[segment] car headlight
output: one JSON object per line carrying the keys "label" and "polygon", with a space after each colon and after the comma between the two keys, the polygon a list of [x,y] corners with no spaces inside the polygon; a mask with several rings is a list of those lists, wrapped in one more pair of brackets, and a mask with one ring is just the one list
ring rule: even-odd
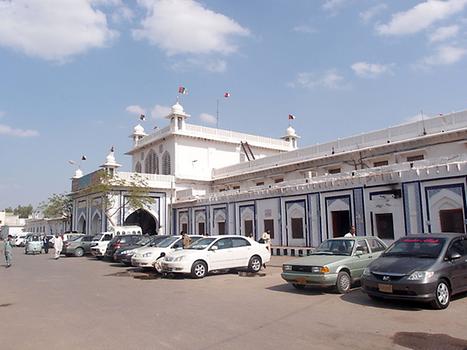
{"label": "car headlight", "polygon": [[423,280],[431,278],[434,274],[434,272],[430,271],[414,271],[408,278],[408,280],[416,281]]}
{"label": "car headlight", "polygon": [[371,274],[371,272],[369,268],[368,267],[363,270],[363,274],[361,275],[366,276],[370,276]]}
{"label": "car headlight", "polygon": [[321,267],[319,266],[314,266],[311,268],[311,272],[314,273],[320,273],[321,271]]}
{"label": "car headlight", "polygon": [[178,262],[184,259],[186,257],[182,255],[182,256],[176,257],[172,260],[175,262]]}
{"label": "car headlight", "polygon": [[134,250],[127,250],[125,251],[121,254],[129,255],[134,253],[136,251]]}
{"label": "car headlight", "polygon": [[142,254],[142,257],[148,257],[152,256],[152,252],[149,252]]}
{"label": "car headlight", "polygon": [[292,266],[290,265],[283,265],[283,271],[292,271]]}

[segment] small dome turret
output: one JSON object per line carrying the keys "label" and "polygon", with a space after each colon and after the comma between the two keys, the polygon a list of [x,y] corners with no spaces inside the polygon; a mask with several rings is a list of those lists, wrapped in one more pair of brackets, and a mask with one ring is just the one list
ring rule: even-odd
{"label": "small dome turret", "polygon": [[280,138],[287,142],[289,142],[290,146],[292,149],[296,149],[298,146],[298,139],[300,138],[296,133],[295,129],[291,126],[289,125],[287,129],[286,130],[286,135]]}

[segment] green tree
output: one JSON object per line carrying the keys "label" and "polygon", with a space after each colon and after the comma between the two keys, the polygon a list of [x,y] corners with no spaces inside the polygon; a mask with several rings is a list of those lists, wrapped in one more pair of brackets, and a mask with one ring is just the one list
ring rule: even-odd
{"label": "green tree", "polygon": [[52,194],[45,203],[42,203],[40,207],[42,209],[43,213],[46,218],[59,218],[64,217],[68,222],[71,218],[72,208],[72,200],[70,196],[66,194]]}
{"label": "green tree", "polygon": [[18,205],[13,211],[14,215],[18,215],[20,219],[21,218],[27,218],[32,215],[33,210],[33,206],[30,204],[26,206],[24,206]]}
{"label": "green tree", "polygon": [[[149,194],[150,190],[146,181],[140,174],[136,173],[132,174],[130,180],[126,180],[118,177],[118,176],[104,170],[98,172],[96,181],[82,191],[87,194],[100,194],[102,199],[101,204],[102,210],[112,226],[117,226],[113,219],[114,215],[119,212],[122,208],[127,207],[135,209],[148,209],[154,202],[154,198],[150,197]],[[118,196],[116,196],[118,190],[122,189],[124,188],[126,192],[125,200],[121,203],[117,200]]]}

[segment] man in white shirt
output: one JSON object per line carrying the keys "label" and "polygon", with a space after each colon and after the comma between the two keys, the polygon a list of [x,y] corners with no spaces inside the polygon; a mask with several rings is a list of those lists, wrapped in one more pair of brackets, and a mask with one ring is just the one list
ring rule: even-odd
{"label": "man in white shirt", "polygon": [[355,226],[352,225],[350,229],[350,232],[347,233],[343,236],[346,237],[355,237]]}

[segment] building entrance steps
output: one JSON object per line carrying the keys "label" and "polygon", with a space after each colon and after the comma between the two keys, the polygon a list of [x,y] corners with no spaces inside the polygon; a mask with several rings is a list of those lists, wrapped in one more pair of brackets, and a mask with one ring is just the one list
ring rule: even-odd
{"label": "building entrance steps", "polygon": [[298,256],[296,257],[310,255],[311,253],[315,248],[311,247],[302,247],[280,246],[272,246],[271,249],[271,255],[276,256]]}

